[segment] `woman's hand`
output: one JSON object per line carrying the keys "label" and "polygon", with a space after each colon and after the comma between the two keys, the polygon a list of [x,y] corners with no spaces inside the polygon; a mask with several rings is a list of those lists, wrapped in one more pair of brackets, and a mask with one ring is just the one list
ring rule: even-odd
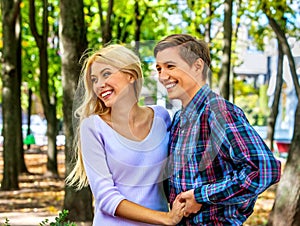
{"label": "woman's hand", "polygon": [[173,203],[172,208],[167,214],[169,223],[165,224],[168,225],[175,225],[179,223],[183,217],[185,208],[185,202],[182,202],[179,194],[175,199]]}

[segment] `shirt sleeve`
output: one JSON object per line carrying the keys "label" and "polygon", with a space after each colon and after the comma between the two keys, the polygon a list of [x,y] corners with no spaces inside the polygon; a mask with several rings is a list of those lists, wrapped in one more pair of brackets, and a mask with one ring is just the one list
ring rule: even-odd
{"label": "shirt sleeve", "polygon": [[235,114],[229,112],[223,111],[221,117],[217,117],[211,125],[212,129],[213,142],[219,147],[219,153],[227,159],[226,162],[233,170],[220,181],[217,181],[216,183],[204,185],[195,189],[195,198],[199,203],[222,204],[239,204],[247,202],[251,199],[255,198],[266,189],[273,184],[279,181],[281,173],[281,164],[273,155],[262,139],[249,123],[243,113]]}
{"label": "shirt sleeve", "polygon": [[105,213],[114,216],[117,207],[121,201],[126,198],[122,195],[121,195],[118,189],[114,184],[113,178],[106,161],[106,155],[102,138],[99,130],[100,126],[95,127],[96,123],[93,119],[93,116],[84,120],[83,121],[80,128],[81,145],[83,158],[83,162],[90,186],[97,204],[98,202],[99,204],[98,208]]}

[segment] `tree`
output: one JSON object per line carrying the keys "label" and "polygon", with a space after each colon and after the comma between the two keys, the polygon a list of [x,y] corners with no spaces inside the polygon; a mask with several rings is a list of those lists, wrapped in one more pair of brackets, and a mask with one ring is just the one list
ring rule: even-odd
{"label": "tree", "polygon": [[281,44],[278,39],[278,59],[277,70],[276,83],[274,97],[273,103],[271,107],[271,111],[268,120],[267,136],[267,140],[269,143],[268,145],[272,151],[273,149],[273,143],[275,131],[275,127],[277,118],[280,100],[281,93],[283,81],[283,58],[284,56]]}
{"label": "tree", "polygon": [[140,45],[141,35],[141,30],[142,24],[144,20],[147,15],[150,8],[148,5],[145,5],[145,9],[143,14],[141,11],[141,7],[139,6],[139,2],[141,1],[135,0],[134,5],[135,23],[134,35],[135,47],[135,51],[138,56],[139,54]]}
{"label": "tree", "polygon": [[[271,27],[276,35],[279,42],[282,47],[283,53],[288,57],[289,66],[298,100],[295,116],[294,132],[290,148],[288,157],[281,180],[280,181],[277,190],[275,202],[269,219],[268,225],[285,226],[295,226],[300,224],[300,167],[299,169],[300,161],[300,106],[299,102],[300,98],[300,88],[294,59],[284,31],[280,25],[275,19],[274,15],[265,1],[262,8],[268,19]],[[281,5],[276,9],[280,12],[286,12]]]}
{"label": "tree", "polygon": [[17,145],[18,155],[18,169],[19,173],[28,173],[28,171],[25,163],[24,152],[23,141],[22,122],[22,118],[21,97],[21,93],[22,73],[22,29],[21,30],[22,24],[22,15],[19,7],[19,11],[18,16],[16,22],[17,29],[17,33],[18,37],[17,38],[18,42],[16,56],[17,54],[17,63],[18,67],[17,74],[18,74],[17,79],[17,83],[16,96],[20,97],[21,98],[17,98],[16,109],[18,115],[19,115],[16,119],[16,125],[18,128],[16,133],[17,141],[16,139]]}
{"label": "tree", "polygon": [[106,19],[104,19],[104,12],[102,4],[102,0],[97,0],[98,7],[99,11],[100,23],[101,27],[102,39],[102,43],[103,45],[111,41],[112,37],[112,26],[111,21],[112,23],[113,9],[114,2],[113,0],[109,0],[108,3],[107,12],[105,13],[106,15]]}
{"label": "tree", "polygon": [[[72,160],[74,156],[72,145],[73,145],[74,135],[72,120],[72,114],[73,101],[81,69],[79,64],[79,60],[87,47],[86,30],[84,22],[83,5],[83,0],[60,0],[60,24],[59,26],[60,46],[62,57],[62,71],[63,93],[63,104],[64,126],[64,132],[66,137],[65,150],[65,154],[66,158],[65,162],[66,170],[66,175],[68,175],[72,169]],[[66,186],[65,189],[64,209],[68,209],[70,213],[68,216],[69,220],[74,221],[91,221],[93,217],[92,202],[92,195],[89,188],[85,188],[79,191],[75,191],[73,187]]]}
{"label": "tree", "polygon": [[17,26],[17,22],[20,11],[20,1],[2,0],[1,3],[2,14],[3,48],[3,60],[2,67],[3,73],[2,82],[3,80],[2,95],[3,121],[3,132],[4,142],[3,146],[4,168],[3,178],[1,186],[1,190],[9,190],[18,189],[18,158],[15,157],[19,155],[19,136],[15,135],[20,133],[17,131],[20,130],[19,119],[20,118],[19,111],[10,111],[15,108],[15,103],[18,103],[18,99],[20,98],[19,94],[16,90],[20,89],[19,82],[19,74],[20,66],[18,61],[17,52],[19,43],[18,38],[19,38]]}
{"label": "tree", "polygon": [[48,16],[48,0],[43,0],[43,4],[42,31],[40,35],[37,28],[35,4],[34,0],[30,0],[30,11],[29,15],[30,19],[30,25],[31,31],[34,37],[39,50],[39,55],[40,67],[39,65],[40,73],[40,90],[41,98],[47,122],[47,133],[48,141],[47,148],[48,146],[47,157],[47,173],[56,177],[58,176],[57,160],[57,156],[56,137],[58,133],[57,125],[58,125],[56,114],[56,99],[55,92],[52,94],[54,98],[50,98],[49,87],[49,83],[48,64],[49,66],[48,57],[48,50],[47,52],[48,42],[49,27]]}
{"label": "tree", "polygon": [[[190,8],[195,15],[195,16],[192,20],[190,15],[184,15],[186,14],[185,10],[183,11],[184,17],[188,21],[192,34],[196,31],[197,35],[199,35],[204,38],[205,42],[206,42],[210,45],[212,38],[211,36],[212,34],[211,30],[212,26],[212,18],[217,15],[215,13],[214,15],[215,7],[212,0],[207,1],[204,3],[199,1],[187,0],[188,7]],[[208,76],[208,82],[211,87],[212,87],[212,76],[211,72]],[[206,15],[204,16],[201,15]],[[203,29],[200,28],[205,28]]]}
{"label": "tree", "polygon": [[220,78],[220,92],[223,97],[228,100],[230,95],[230,82],[231,62],[231,54],[232,34],[232,0],[225,0],[224,9],[224,20],[223,24],[224,30],[224,44],[223,48],[222,65],[219,78]]}

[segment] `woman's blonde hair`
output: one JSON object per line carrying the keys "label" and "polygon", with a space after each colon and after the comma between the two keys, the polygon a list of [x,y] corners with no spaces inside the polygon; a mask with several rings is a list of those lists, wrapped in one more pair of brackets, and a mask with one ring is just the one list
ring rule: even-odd
{"label": "woman's blonde hair", "polygon": [[122,72],[132,75],[135,79],[134,87],[137,100],[137,102],[142,88],[143,80],[143,76],[141,64],[139,57],[131,50],[119,44],[112,44],[94,52],[93,54],[84,61],[78,85],[77,92],[83,96],[83,100],[74,99],[75,102],[79,101],[83,102],[79,106],[75,108],[74,115],[75,120],[80,121],[74,127],[74,144],[73,146],[76,151],[75,159],[75,166],[67,177],[65,182],[70,186],[75,186],[77,190],[79,190],[88,185],[88,179],[83,165],[80,135],[79,133],[80,129],[80,125],[83,120],[91,115],[103,115],[110,112],[110,108],[107,108],[101,100],[94,93],[90,74],[91,70],[91,66],[93,62],[98,62],[113,66]]}

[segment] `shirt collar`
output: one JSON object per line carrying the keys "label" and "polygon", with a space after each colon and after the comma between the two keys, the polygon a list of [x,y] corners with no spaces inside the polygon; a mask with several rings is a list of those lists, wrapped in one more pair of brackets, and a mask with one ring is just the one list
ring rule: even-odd
{"label": "shirt collar", "polygon": [[183,115],[189,119],[191,119],[191,116],[195,114],[203,105],[210,91],[208,84],[204,84],[206,85],[202,86],[192,99],[185,108],[182,109],[181,115]]}

